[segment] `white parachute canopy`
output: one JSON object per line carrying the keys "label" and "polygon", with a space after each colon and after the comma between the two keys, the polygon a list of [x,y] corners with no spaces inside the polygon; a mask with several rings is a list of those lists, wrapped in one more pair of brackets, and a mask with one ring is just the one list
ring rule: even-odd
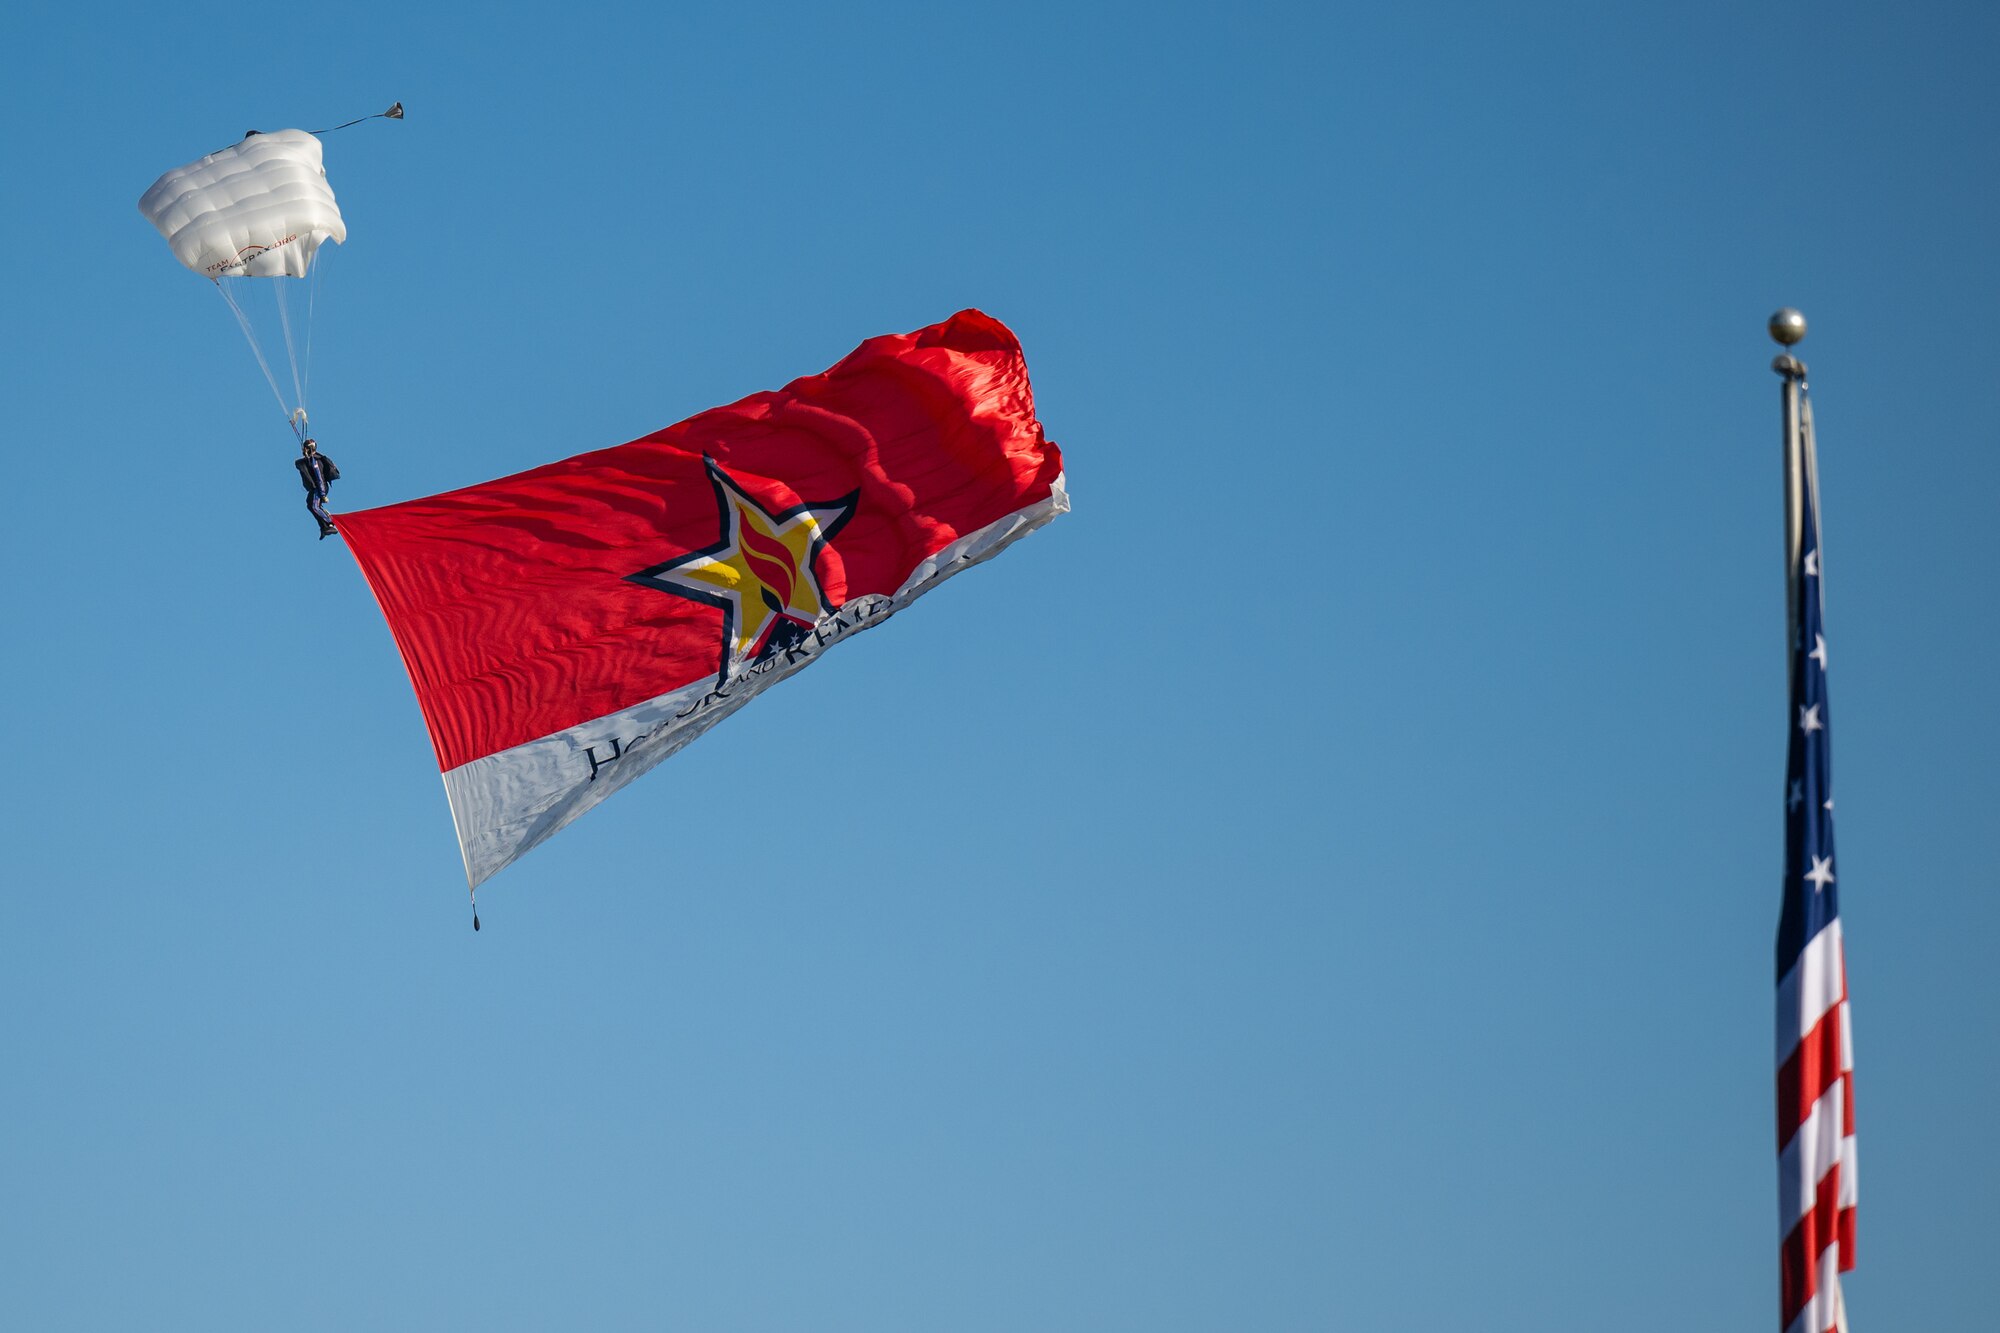
{"label": "white parachute canopy", "polygon": [[[163,174],[141,197],[138,208],[160,232],[185,268],[210,279],[228,304],[296,437],[308,435],[306,404],[311,378],[311,322],[322,258],[314,263],[324,242],[344,242],[346,227],[323,169],[321,141],[308,131],[289,129],[248,135],[239,143]],[[272,363],[290,368],[289,395]]]}
{"label": "white parachute canopy", "polygon": [[347,231],[323,168],[321,141],[306,131],[289,129],[248,135],[242,142],[165,173],[143,194],[138,207],[166,239],[183,265],[204,277],[304,277],[323,241],[343,242]]}

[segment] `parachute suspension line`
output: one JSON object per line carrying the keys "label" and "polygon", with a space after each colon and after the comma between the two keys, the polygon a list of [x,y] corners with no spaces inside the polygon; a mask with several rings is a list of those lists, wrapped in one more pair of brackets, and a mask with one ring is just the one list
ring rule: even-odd
{"label": "parachute suspension line", "polygon": [[272,280],[280,285],[274,293],[287,354],[294,391],[294,401],[302,412],[305,406],[304,388],[300,376],[300,359],[290,316],[290,301],[286,284],[292,281],[286,277]]}
{"label": "parachute suspension line", "polygon": [[473,929],[476,933],[480,930],[480,923],[476,903],[476,889],[469,887],[468,891],[472,906]]}
{"label": "parachute suspension line", "polygon": [[[236,318],[243,333],[282,413],[287,413],[289,418],[282,393],[257,341],[252,325],[228,285],[231,279],[214,279],[214,285],[223,296]],[[293,428],[298,431],[298,425],[294,421]]]}
{"label": "parachute suspension line", "polygon": [[312,340],[317,292],[321,267],[325,261],[326,255],[317,254],[308,272],[307,305],[305,339],[304,377],[299,400],[302,409],[309,393],[312,368]]}

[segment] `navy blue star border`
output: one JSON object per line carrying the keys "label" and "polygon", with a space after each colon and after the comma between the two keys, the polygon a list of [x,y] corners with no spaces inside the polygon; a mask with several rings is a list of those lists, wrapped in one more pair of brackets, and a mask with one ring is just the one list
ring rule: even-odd
{"label": "navy blue star border", "polygon": [[1838,917],[1838,907],[1830,765],[1830,707],[1827,684],[1828,653],[1824,632],[1815,465],[1811,436],[1807,435],[1801,477],[1801,534],[1793,573],[1795,590],[1790,658],[1789,744],[1785,793],[1786,835],[1783,900],[1776,944],[1776,972],[1780,981],[1797,965],[1805,945]]}

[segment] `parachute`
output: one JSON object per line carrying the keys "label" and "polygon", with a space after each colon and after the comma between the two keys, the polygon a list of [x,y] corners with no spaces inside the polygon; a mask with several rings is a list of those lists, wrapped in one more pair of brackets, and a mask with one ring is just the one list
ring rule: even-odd
{"label": "parachute", "polygon": [[[234,315],[280,407],[297,436],[305,438],[311,373],[311,326],[325,242],[343,243],[348,232],[322,164],[321,131],[285,130],[249,133],[241,142],[164,173],[139,199],[138,209],[156,227],[185,268],[211,281]],[[289,393],[272,363],[289,370]],[[402,119],[399,103],[378,117]]]}
{"label": "parachute", "polygon": [[347,231],[322,165],[320,140],[302,129],[250,134],[240,143],[163,174],[141,198],[138,208],[159,230],[184,266],[205,277],[304,277],[323,241],[344,242]]}

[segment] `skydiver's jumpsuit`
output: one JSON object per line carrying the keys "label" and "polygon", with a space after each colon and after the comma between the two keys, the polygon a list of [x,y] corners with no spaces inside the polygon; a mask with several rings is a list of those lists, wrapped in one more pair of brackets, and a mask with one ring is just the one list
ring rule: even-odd
{"label": "skydiver's jumpsuit", "polygon": [[324,506],[331,483],[339,478],[339,471],[330,458],[322,453],[316,453],[295,459],[295,466],[298,470],[307,494],[306,505],[318,524],[322,538],[336,531]]}

